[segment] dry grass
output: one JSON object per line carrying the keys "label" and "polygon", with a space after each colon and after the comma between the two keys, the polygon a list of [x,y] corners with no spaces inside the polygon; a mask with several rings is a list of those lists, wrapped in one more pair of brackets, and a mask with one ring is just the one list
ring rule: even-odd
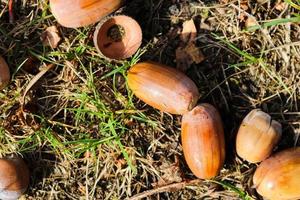
{"label": "dry grass", "polygon": [[[294,19],[294,14],[300,14],[297,9],[287,4],[282,10],[275,9],[277,1],[269,1],[265,4],[259,4],[251,0],[246,11],[242,9],[243,1],[196,1],[140,0],[132,0],[118,12],[130,15],[137,19],[143,27],[145,48],[139,51],[133,59],[118,63],[113,63],[99,57],[92,43],[93,26],[77,29],[67,29],[58,25],[50,12],[47,0],[18,0],[14,10],[16,21],[12,24],[8,23],[7,0],[0,3],[0,51],[9,64],[13,77],[10,85],[0,93],[0,155],[17,152],[23,155],[31,170],[31,184],[23,199],[125,199],[141,192],[152,189],[159,184],[179,182],[195,178],[188,169],[184,161],[180,141],[180,116],[172,116],[155,110],[136,99],[128,89],[126,82],[126,70],[139,60],[155,60],[175,67],[175,50],[178,44],[178,32],[184,20],[194,18],[199,30],[197,41],[207,59],[200,65],[194,65],[187,73],[197,84],[202,95],[200,102],[210,102],[220,110],[225,125],[227,148],[227,159],[224,168],[215,181],[207,181],[172,191],[154,195],[147,199],[241,199],[261,199],[251,186],[251,178],[256,166],[247,164],[236,156],[234,145],[236,131],[242,119],[250,109],[259,107],[268,112],[283,124],[284,134],[277,150],[299,145],[300,123],[300,20]],[[50,25],[57,25],[63,40],[57,49],[42,46],[40,34]],[[40,79],[26,96],[25,103],[25,114],[21,112],[22,96],[28,84],[42,67],[54,63],[54,68],[48,72]],[[254,17],[260,26],[255,26],[256,31],[246,30],[243,18]]]}

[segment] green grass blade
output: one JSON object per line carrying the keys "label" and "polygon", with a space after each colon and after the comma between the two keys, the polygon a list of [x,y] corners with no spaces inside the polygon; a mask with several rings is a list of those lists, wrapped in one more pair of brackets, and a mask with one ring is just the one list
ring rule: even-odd
{"label": "green grass blade", "polygon": [[259,29],[269,28],[267,27],[269,27],[278,25],[288,23],[300,23],[300,16],[295,16],[295,17],[279,19],[275,19],[268,22],[262,23],[264,24],[252,26],[246,29],[246,31],[250,32],[255,31]]}
{"label": "green grass blade", "polygon": [[224,181],[221,181],[211,180],[211,182],[221,185],[223,188],[231,191],[239,195],[239,197],[243,200],[253,200],[253,198],[248,194],[244,191],[229,183]]}
{"label": "green grass blade", "polygon": [[298,10],[300,10],[300,5],[297,5],[300,4],[300,1],[298,0],[297,1],[297,3],[299,4],[294,3],[292,0],[283,0],[291,6]]}
{"label": "green grass blade", "polygon": [[120,138],[116,132],[115,128],[114,127],[113,123],[111,119],[109,119],[108,124],[109,127],[111,132],[116,139],[115,140],[121,150],[122,153],[124,157],[127,162],[128,166],[129,166],[135,175],[137,172],[137,170],[135,166],[133,166],[131,159],[130,159],[128,154],[125,148],[121,142]]}

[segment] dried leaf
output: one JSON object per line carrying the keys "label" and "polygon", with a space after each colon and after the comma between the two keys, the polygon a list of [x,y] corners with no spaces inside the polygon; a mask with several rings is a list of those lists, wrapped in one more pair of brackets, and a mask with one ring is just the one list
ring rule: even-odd
{"label": "dried leaf", "polygon": [[275,6],[274,8],[279,11],[282,11],[289,5],[285,2],[278,2]]}
{"label": "dried leaf", "polygon": [[180,36],[181,42],[179,46],[176,50],[176,57],[177,69],[178,69],[184,72],[190,68],[191,64],[195,63],[197,64],[203,61],[204,57],[202,53],[198,47],[196,46],[195,41],[197,34],[197,32],[195,24],[193,20],[192,19],[183,23],[183,27],[182,32]]}
{"label": "dried leaf", "polygon": [[184,48],[180,47],[179,46],[176,50],[176,57],[177,69],[178,69],[184,72],[189,69],[191,64],[192,64],[192,62],[188,54],[185,50]]}
{"label": "dried leaf", "polygon": [[247,11],[249,8],[248,4],[248,0],[241,0],[240,4],[240,8],[245,11]]}
{"label": "dried leaf", "polygon": [[193,62],[197,64],[201,63],[204,59],[204,56],[201,51],[198,47],[196,47],[195,43],[191,43],[186,46],[185,50],[190,57]]}
{"label": "dried leaf", "polygon": [[193,19],[186,21],[183,23],[183,27],[181,35],[181,37],[180,37],[182,42],[186,43],[194,41],[197,35],[197,32],[196,27],[194,23]]}
{"label": "dried leaf", "polygon": [[41,40],[43,44],[43,45],[53,47],[51,48],[56,48],[61,40],[61,36],[60,38],[58,30],[56,26],[50,26],[52,27],[48,27],[41,35]]}
{"label": "dried leaf", "polygon": [[246,28],[250,28],[250,27],[258,25],[258,23],[255,17],[248,17],[246,21],[245,22],[245,26]]}
{"label": "dried leaf", "polygon": [[191,64],[195,63],[198,64],[202,62],[205,59],[204,56],[201,51],[198,47],[196,47],[195,43],[190,43],[186,45],[188,46],[182,47],[178,47],[176,50],[176,55],[177,69],[178,69],[184,72],[190,68]]}

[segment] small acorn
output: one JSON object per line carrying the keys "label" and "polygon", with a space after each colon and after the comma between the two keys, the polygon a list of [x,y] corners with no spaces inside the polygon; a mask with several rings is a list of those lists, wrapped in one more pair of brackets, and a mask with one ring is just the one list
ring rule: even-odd
{"label": "small acorn", "polygon": [[300,147],[284,150],[270,157],[262,162],[256,170],[253,177],[253,182],[254,186],[259,194],[265,198],[271,200],[296,200],[300,199]]}
{"label": "small acorn", "polygon": [[3,200],[15,200],[21,196],[26,190],[29,184],[29,171],[26,164],[25,163],[22,158],[18,157],[14,157],[10,158],[4,158],[0,159],[0,199]]}
{"label": "small acorn", "polygon": [[269,157],[272,151],[279,141],[281,137],[282,133],[282,128],[280,123],[276,121],[271,119],[271,116],[264,112],[258,109],[254,109],[245,117],[241,124],[237,134],[236,145],[236,150],[238,155],[242,158],[246,160],[251,163],[255,163],[260,162]]}
{"label": "small acorn", "polygon": [[137,64],[130,68],[128,72],[128,85],[129,87],[137,97],[149,105],[164,112],[167,112],[173,114],[183,114],[193,109],[197,103],[199,96],[199,92],[197,87],[191,79],[181,72],[174,68],[157,63],[153,62],[143,62]]}
{"label": "small acorn", "polygon": [[183,115],[182,121],[181,132],[182,144],[184,156],[187,163],[193,174],[199,178],[204,179],[210,179],[217,176],[223,166],[225,158],[225,143],[223,126],[221,118],[217,110],[212,105],[204,103],[197,106],[191,111]]}
{"label": "small acorn", "polygon": [[110,18],[102,24],[103,23],[99,23],[94,34],[94,44],[99,53],[102,54],[108,58],[117,60],[121,59],[125,59],[131,57],[138,49],[141,45],[142,41],[142,31],[140,26],[133,18],[123,15],[119,15]]}
{"label": "small acorn", "polygon": [[0,56],[0,90],[1,90],[8,85],[8,84],[10,80],[10,73],[9,68],[7,64],[4,59]]}

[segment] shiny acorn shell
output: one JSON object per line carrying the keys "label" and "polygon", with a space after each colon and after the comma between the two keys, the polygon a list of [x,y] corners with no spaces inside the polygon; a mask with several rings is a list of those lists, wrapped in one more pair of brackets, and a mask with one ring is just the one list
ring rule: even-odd
{"label": "shiny acorn shell", "polygon": [[142,31],[140,26],[133,18],[123,15],[118,15],[108,19],[103,23],[100,22],[97,26],[94,35],[94,44],[99,53],[103,55],[108,58],[117,60],[121,59],[125,59],[131,57],[138,49],[141,45],[142,41]]}
{"label": "shiny acorn shell", "polygon": [[237,134],[236,145],[236,150],[238,155],[242,158],[246,160],[251,163],[255,163],[260,162],[269,157],[272,151],[279,141],[281,137],[282,133],[282,128],[280,123],[274,120],[272,120],[270,115],[258,109],[254,109],[245,117],[241,124]]}
{"label": "shiny acorn shell", "polygon": [[28,186],[29,182],[29,171],[25,163],[22,158],[16,157],[12,158],[6,158],[0,159],[0,199],[5,200],[14,200],[20,197],[26,190]]}
{"label": "shiny acorn shell", "polygon": [[143,62],[135,65],[128,71],[128,85],[129,87],[137,97],[149,105],[164,112],[167,112],[173,114],[183,114],[193,109],[197,102],[199,98],[199,93],[196,85],[191,79],[181,72],[171,67],[166,66],[158,63],[152,62]]}
{"label": "shiny acorn shell", "polygon": [[300,199],[300,147],[285,150],[274,155],[270,157],[266,160],[261,163],[257,169],[254,174],[253,180],[254,186],[259,194],[267,199],[272,200],[296,200]]}
{"label": "shiny acorn shell", "polygon": [[59,23],[63,26],[71,28],[74,28],[86,26],[93,24],[99,21],[104,17],[110,14],[120,8],[123,4],[123,0],[50,0],[50,8],[52,13]]}
{"label": "shiny acorn shell", "polygon": [[209,104],[204,103],[197,106],[191,111],[183,115],[182,121],[181,132],[181,137],[184,156],[188,166],[195,176],[202,179],[210,179],[218,175],[220,171],[223,166],[225,158],[225,147],[224,132],[221,118],[216,108]]}
{"label": "shiny acorn shell", "polygon": [[9,68],[7,64],[4,59],[0,56],[0,90],[7,86],[9,82],[10,78],[10,73]]}

